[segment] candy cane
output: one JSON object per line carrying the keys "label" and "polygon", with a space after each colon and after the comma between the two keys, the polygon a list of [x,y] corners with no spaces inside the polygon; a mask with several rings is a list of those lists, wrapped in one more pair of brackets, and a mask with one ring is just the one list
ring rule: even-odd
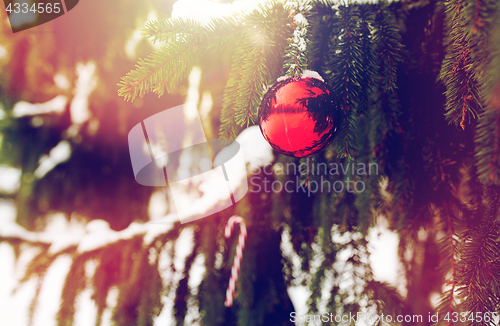
{"label": "candy cane", "polygon": [[225,229],[225,237],[228,238],[230,237],[235,223],[240,223],[240,233],[235,257],[234,262],[232,267],[230,281],[226,293],[226,297],[225,306],[228,307],[232,306],[234,291],[235,293],[236,282],[238,277],[243,251],[245,245],[245,241],[247,236],[247,232],[245,224],[242,217],[234,215],[229,219]]}

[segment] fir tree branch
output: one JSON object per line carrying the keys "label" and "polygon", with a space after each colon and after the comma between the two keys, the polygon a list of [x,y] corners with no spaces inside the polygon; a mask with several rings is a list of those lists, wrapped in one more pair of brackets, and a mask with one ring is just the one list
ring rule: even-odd
{"label": "fir tree branch", "polygon": [[401,51],[402,51],[401,38],[397,27],[397,23],[393,13],[388,10],[386,6],[382,5],[375,15],[375,30],[373,42],[376,44],[376,48],[375,52],[379,58],[379,65],[381,68],[382,87],[384,92],[393,93],[397,88],[397,67],[398,63],[402,62]]}
{"label": "fir tree branch", "polygon": [[88,257],[83,255],[81,256],[75,257],[66,278],[61,295],[61,304],[57,316],[58,326],[69,326],[73,325],[75,312],[76,312],[76,297],[85,289],[86,283],[84,264]]}
{"label": "fir tree branch", "polygon": [[497,4],[493,11],[489,13],[488,18],[483,17],[482,19],[487,22],[492,21],[488,25],[491,29],[491,35],[487,43],[482,45],[486,58],[481,76],[482,85],[481,90],[481,97],[485,106],[484,111],[479,117],[479,122],[477,126],[475,138],[475,144],[476,164],[480,180],[484,184],[500,184],[500,94],[500,30],[500,19],[498,16],[500,9]]}
{"label": "fir tree branch", "polygon": [[454,312],[456,312],[456,302],[455,295],[457,284],[457,268],[456,268],[459,251],[457,238],[461,239],[457,234],[457,228],[460,228],[460,220],[453,214],[449,203],[445,202],[440,210],[442,228],[444,235],[438,242],[440,249],[440,267],[442,275],[450,275],[449,279],[445,280],[447,286],[451,286],[443,294],[437,308],[438,313],[442,316],[440,322],[444,323],[446,321],[446,325],[451,325],[450,321],[454,319],[450,317],[447,321],[443,319],[444,316],[452,317]]}
{"label": "fir tree branch", "polygon": [[477,115],[477,109],[481,108],[481,102],[477,82],[477,69],[478,65],[477,61],[473,60],[471,51],[475,46],[474,42],[466,28],[467,24],[467,19],[464,15],[464,11],[459,11],[462,7],[462,3],[457,1],[446,2],[447,20],[450,32],[449,44],[447,47],[447,53],[442,65],[440,76],[446,87],[446,111],[445,115],[448,121],[465,129],[466,117],[469,111],[475,119]]}
{"label": "fir tree branch", "polygon": [[[286,71],[286,76],[293,77],[300,77],[307,66],[307,57],[306,53],[307,47],[307,42],[305,38],[307,34],[308,26],[306,21],[306,23],[299,21],[297,22],[291,22],[290,27],[294,30],[293,37],[291,40],[285,53],[285,57],[284,68]],[[301,12],[298,16],[303,17]]]}
{"label": "fir tree branch", "polygon": [[179,84],[187,75],[205,51],[216,50],[221,47],[221,44],[227,45],[240,33],[245,29],[250,29],[252,26],[246,26],[230,19],[220,20],[214,20],[214,21],[206,27],[202,28],[188,21],[184,27],[179,29],[183,30],[191,28],[192,33],[175,38],[175,42],[171,42],[166,45],[160,50],[152,54],[145,59],[141,59],[135,69],[122,78],[118,94],[128,101],[143,96],[150,91],[162,96],[166,90],[168,92],[173,92]]}
{"label": "fir tree branch", "polygon": [[[207,27],[203,28],[191,21],[174,20],[165,22],[152,22],[145,29],[145,36],[152,38],[152,42],[173,40],[159,51],[140,61],[137,69],[128,73],[121,81],[119,95],[124,96],[125,100],[133,100],[144,95],[151,90],[161,96],[165,91],[172,92],[206,51],[221,51],[231,45],[231,51],[234,51],[234,44],[238,44],[233,57],[239,58],[233,64],[231,76],[224,95],[220,134],[221,138],[234,138],[237,133],[237,126],[246,127],[255,123],[259,103],[264,91],[264,87],[272,77],[270,70],[281,59],[280,55],[284,33],[288,33],[288,29],[284,23],[284,19],[288,19],[288,14],[280,3],[261,7],[245,17],[240,15],[238,20],[232,18],[222,19],[214,19]],[[275,14],[267,20],[269,13]],[[275,29],[281,25],[281,29]]]}
{"label": "fir tree branch", "polygon": [[345,117],[341,119],[337,137],[338,141],[338,155],[344,157],[350,157],[354,154],[355,146],[356,124],[355,118],[359,103],[361,89],[360,82],[361,71],[363,71],[362,63],[363,63],[361,48],[358,35],[359,29],[359,9],[355,6],[343,7],[338,8],[339,18],[335,30],[341,30],[340,35],[334,34],[330,37],[339,39],[331,43],[337,43],[336,47],[330,49],[327,65],[327,69],[333,73],[330,77],[330,83],[336,98],[336,102],[340,105]]}
{"label": "fir tree branch", "polygon": [[[330,73],[324,72],[329,47],[335,47],[337,39],[330,36],[338,32],[333,30],[339,24],[335,22],[338,18],[336,11],[328,1],[323,0],[314,2],[313,7],[310,12],[310,14],[307,18],[310,26],[307,31],[307,39],[309,40],[307,53],[308,55],[309,68],[320,73],[322,75],[327,75]],[[330,42],[336,42],[333,44]]]}
{"label": "fir tree branch", "polygon": [[246,45],[240,45],[235,54],[236,59],[233,64],[233,70],[227,83],[223,101],[223,106],[221,120],[221,127],[219,133],[220,137],[226,139],[232,138],[236,136],[236,125],[247,128],[250,124],[254,124],[257,116],[257,108],[259,107],[261,98],[264,93],[264,88],[271,76],[270,72],[266,64],[266,52],[262,49],[257,48],[249,42],[242,42]]}
{"label": "fir tree branch", "polygon": [[221,124],[219,132],[219,137],[222,139],[234,139],[237,134],[238,126],[234,118],[235,113],[236,103],[238,97],[241,80],[243,78],[242,73],[242,66],[244,57],[244,53],[241,52],[240,47],[237,47],[237,49],[233,55],[232,69],[224,91],[223,100],[223,104],[221,114]]}
{"label": "fir tree branch", "polygon": [[267,68],[264,51],[254,48],[248,55],[244,61],[242,68],[242,73],[244,77],[236,99],[236,103],[235,122],[239,125],[246,128],[251,124],[254,124],[257,114],[257,108],[259,107],[260,101],[264,92],[264,86],[270,77],[270,73]]}
{"label": "fir tree branch", "polygon": [[161,96],[165,90],[171,91],[177,86],[179,81],[187,75],[197,59],[198,53],[196,53],[198,47],[195,42],[194,37],[188,42],[175,43],[163,47],[160,51],[153,54],[144,60],[140,60],[136,70],[130,72],[124,77],[119,85],[120,86],[119,95],[124,97],[125,101],[134,100],[138,97],[143,97],[147,92],[152,91]]}
{"label": "fir tree branch", "polygon": [[362,56],[362,65],[364,68],[364,73],[360,75],[361,99],[358,109],[358,115],[367,115],[371,104],[371,98],[374,92],[373,85],[375,82],[375,77],[376,73],[379,68],[376,61],[373,42],[371,33],[374,20],[374,16],[369,7],[364,6],[360,8],[359,14],[360,20],[360,26],[359,30],[360,36],[360,41]]}
{"label": "fir tree branch", "polygon": [[[500,297],[497,290],[500,289],[500,268],[499,259],[500,247],[498,242],[499,232],[497,221],[499,215],[500,203],[500,189],[497,185],[485,187],[484,194],[480,209],[477,210],[474,219],[474,225],[463,237],[463,246],[461,251],[459,264],[456,266],[459,272],[457,281],[458,297],[460,303],[457,309],[462,312],[468,317],[477,313],[483,314],[497,311],[500,303]],[[471,319],[467,318],[467,325],[493,325],[494,321]]]}
{"label": "fir tree branch", "polygon": [[188,35],[196,35],[201,33],[201,27],[199,23],[193,20],[189,19],[186,20],[177,18],[173,18],[163,21],[151,21],[147,23],[145,27],[141,29],[143,38],[148,38],[153,44],[157,42],[164,42],[168,41],[175,42],[181,40]]}
{"label": "fir tree branch", "polygon": [[[376,58],[376,69],[379,69],[374,77],[375,82],[374,101],[369,114],[371,121],[370,141],[372,150],[372,156],[381,167],[382,171],[386,169],[389,144],[392,134],[401,132],[401,128],[398,121],[401,114],[400,102],[398,96],[398,82],[397,78],[399,65],[403,62],[402,53],[404,46],[401,42],[401,37],[395,15],[384,2],[377,6],[374,21],[374,31],[372,40]],[[398,175],[405,175],[406,169],[402,160],[397,168],[399,172]],[[408,187],[407,181],[404,187]],[[396,195],[400,192],[396,190]]]}
{"label": "fir tree branch", "polygon": [[[231,45],[234,46],[230,76],[224,92],[223,103],[219,136],[225,139],[234,139],[237,134],[238,126],[245,128],[255,123],[257,118],[259,105],[267,84],[276,77],[276,68],[281,64],[284,47],[284,40],[291,31],[286,24],[288,16],[281,6],[263,8],[259,11],[255,11],[244,21],[247,25],[255,27],[244,32],[238,40]],[[263,19],[262,15],[267,16],[270,11],[278,11],[277,17],[269,21]]]}
{"label": "fir tree branch", "polygon": [[394,316],[395,315],[402,314],[405,310],[405,305],[403,299],[396,289],[392,286],[384,282],[380,282],[372,280],[368,282],[367,287],[367,291],[371,292],[371,299],[377,303],[377,310],[385,313],[385,314]]}
{"label": "fir tree branch", "polygon": [[485,184],[500,184],[500,166],[499,164],[500,148],[499,144],[500,140],[500,112],[485,111],[480,117],[475,141],[476,143],[476,162],[480,180]]}

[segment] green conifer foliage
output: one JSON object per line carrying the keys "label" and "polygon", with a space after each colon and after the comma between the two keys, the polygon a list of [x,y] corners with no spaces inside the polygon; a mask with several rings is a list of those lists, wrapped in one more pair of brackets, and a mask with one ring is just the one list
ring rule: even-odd
{"label": "green conifer foliage", "polygon": [[[101,324],[110,291],[118,290],[117,304],[111,315],[115,325],[150,325],[164,307],[162,298],[171,296],[175,325],[185,325],[192,311],[199,325],[291,325],[290,313],[295,311],[287,290],[292,286],[304,286],[310,293],[307,303],[310,314],[329,312],[339,315],[369,311],[393,315],[422,315],[422,322],[400,322],[401,325],[432,325],[429,314],[439,313],[439,324],[493,325],[498,322],[490,315],[500,310],[500,228],[500,6],[497,0],[425,0],[367,3],[342,3],[320,0],[301,6],[270,2],[251,12],[213,20],[207,25],[184,19],[161,19],[145,24],[142,37],[162,46],[157,52],[149,48],[135,64],[120,57],[119,100],[100,99],[104,109],[93,108],[111,132],[100,138],[84,131],[84,141],[65,136],[71,142],[73,158],[40,180],[28,182],[40,157],[61,140],[61,131],[70,126],[68,115],[48,118],[56,127],[34,128],[28,118],[12,118],[13,105],[24,97],[14,80],[20,66],[12,66],[6,75],[0,99],[10,118],[0,121],[0,131],[3,137],[0,161],[22,168],[23,182],[14,199],[19,209],[18,222],[32,229],[47,211],[61,211],[109,220],[113,229],[123,229],[134,220],[147,220],[147,202],[152,191],[137,187],[130,168],[119,164],[128,158],[125,141],[127,129],[151,114],[146,104],[160,104],[165,100],[181,102],[188,75],[195,66],[202,69],[201,91],[211,91],[214,99],[207,136],[235,139],[243,129],[256,123],[261,98],[279,76],[300,76],[305,69],[317,71],[333,91],[334,102],[342,110],[336,138],[326,149],[309,158],[295,159],[276,154],[272,165],[252,176],[265,183],[299,181],[302,189],[291,192],[265,192],[259,184],[249,184],[249,192],[236,206],[188,224],[176,224],[147,243],[142,233],[81,253],[75,245],[55,254],[49,254],[50,243],[13,236],[0,237],[19,253],[26,245],[41,252],[29,266],[24,281],[37,277],[40,285],[48,268],[61,255],[71,256],[72,263],[63,288],[57,325],[73,325],[78,295],[91,286],[98,313],[95,325]],[[403,269],[404,291],[376,279],[371,271],[369,240],[380,216],[399,237],[398,253]],[[223,304],[238,236],[224,237],[224,226],[233,213],[244,217],[249,232],[232,308]],[[109,203],[127,218],[119,221],[106,211],[105,193],[115,191],[132,209]],[[175,267],[176,245],[186,233],[192,240],[192,248],[179,269]],[[307,192],[313,183],[343,184],[343,191]],[[21,38],[11,41],[20,60],[27,60],[24,49],[39,53]],[[111,178],[102,180],[93,173],[104,165],[120,169]],[[81,166],[86,153],[98,150],[96,168]],[[200,264],[205,270],[199,287],[191,287],[192,273]],[[107,72],[110,57],[95,53],[99,72]],[[215,66],[221,68],[217,83],[207,78]],[[291,163],[301,168],[289,173],[275,173]],[[358,165],[377,167],[375,171],[359,171]],[[351,167],[346,173],[333,173],[338,166]],[[96,264],[93,276],[86,273],[89,263]],[[37,290],[31,308],[32,315],[39,299]],[[119,113],[124,124],[110,123]],[[437,292],[440,296],[437,303],[430,300]],[[133,102],[139,108],[123,107]],[[321,174],[316,168],[322,164],[325,168]],[[28,100],[38,101],[38,93]],[[61,190],[63,201],[54,189]],[[24,74],[16,80],[28,80]],[[123,65],[132,69],[126,74]]]}

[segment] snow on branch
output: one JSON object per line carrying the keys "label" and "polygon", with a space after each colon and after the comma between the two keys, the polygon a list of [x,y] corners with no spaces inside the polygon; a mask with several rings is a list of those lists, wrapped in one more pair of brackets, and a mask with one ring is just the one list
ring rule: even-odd
{"label": "snow on branch", "polygon": [[[13,220],[5,221],[0,228],[0,241],[26,243],[38,247],[48,248],[49,255],[56,255],[74,246],[78,254],[94,251],[122,240],[127,240],[137,237],[142,237],[144,245],[148,246],[159,236],[165,234],[177,224],[181,224],[177,213],[171,213],[159,219],[145,223],[132,222],[126,229],[119,231],[115,231],[110,228],[108,222],[103,220],[93,220],[89,222],[82,228],[74,228],[65,232],[36,232],[28,231]],[[250,171],[270,163],[273,159],[272,149],[262,136],[258,126],[253,126],[244,130],[236,139],[240,146],[248,171]],[[199,189],[205,190],[203,195],[192,204],[202,206],[196,211],[216,212],[222,198],[214,195],[215,190],[219,188],[220,184],[212,184],[219,181],[212,179],[208,179],[201,182]],[[204,214],[208,219],[210,214]],[[189,220],[196,220],[195,216]],[[246,182],[244,177],[242,181]]]}

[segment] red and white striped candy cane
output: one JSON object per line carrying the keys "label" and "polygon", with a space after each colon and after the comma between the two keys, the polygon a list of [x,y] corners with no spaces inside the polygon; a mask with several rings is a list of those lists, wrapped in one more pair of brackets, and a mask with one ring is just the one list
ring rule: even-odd
{"label": "red and white striped candy cane", "polygon": [[229,219],[225,229],[225,237],[228,238],[230,237],[235,223],[240,223],[240,233],[235,257],[234,262],[232,267],[230,281],[226,293],[226,297],[225,306],[228,307],[232,306],[233,300],[233,296],[235,291],[236,283],[238,277],[243,251],[245,245],[245,241],[247,236],[247,232],[245,224],[242,217],[234,215]]}

